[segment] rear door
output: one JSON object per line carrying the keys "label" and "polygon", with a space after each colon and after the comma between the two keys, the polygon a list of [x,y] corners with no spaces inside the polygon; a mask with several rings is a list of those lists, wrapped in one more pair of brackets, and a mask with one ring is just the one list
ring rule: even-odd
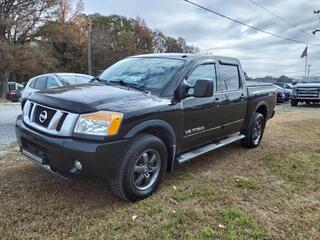
{"label": "rear door", "polygon": [[[190,97],[186,99],[182,100],[183,118],[182,125],[183,133],[180,149],[181,152],[183,152],[212,141],[217,136],[221,135],[219,112],[219,105],[216,105],[214,101],[214,95],[206,98],[200,98]],[[200,63],[193,67],[192,71],[188,75],[187,73],[186,82],[192,86],[194,86],[197,80],[202,79],[208,79],[213,81],[214,86],[216,81],[216,69],[215,62],[211,60]]]}
{"label": "rear door", "polygon": [[221,94],[222,98],[221,108],[223,109],[222,113],[223,117],[222,129],[223,135],[227,135],[238,132],[240,131],[244,121],[246,115],[247,109],[247,94],[246,87],[244,84],[244,80],[239,65],[235,64],[222,63],[220,62],[218,67],[219,69],[219,76],[217,80],[217,92]]}

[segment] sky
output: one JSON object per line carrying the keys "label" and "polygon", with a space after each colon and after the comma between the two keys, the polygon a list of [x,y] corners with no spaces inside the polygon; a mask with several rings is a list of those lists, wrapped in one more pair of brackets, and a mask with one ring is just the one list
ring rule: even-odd
{"label": "sky", "polygon": [[[198,46],[203,53],[208,53],[239,58],[245,70],[250,77],[262,77],[267,75],[277,77],[284,75],[292,77],[299,77],[304,75],[305,59],[299,58],[307,44],[299,44],[277,38],[236,23],[218,16],[180,0],[83,0],[85,14],[99,13],[103,15],[116,14],[132,18],[142,17],[151,29],[158,29],[170,36],[185,38],[188,43]],[[292,25],[287,24],[254,4],[249,0],[190,0],[196,3],[242,22],[285,37],[308,43],[308,64],[311,64],[310,70],[310,76],[320,76],[320,31],[314,37],[311,32],[316,29],[320,28],[320,14],[314,14],[313,10],[320,9],[320,0],[252,0],[280,17]],[[298,28],[290,26],[296,25]],[[317,46],[311,44],[319,44]]]}

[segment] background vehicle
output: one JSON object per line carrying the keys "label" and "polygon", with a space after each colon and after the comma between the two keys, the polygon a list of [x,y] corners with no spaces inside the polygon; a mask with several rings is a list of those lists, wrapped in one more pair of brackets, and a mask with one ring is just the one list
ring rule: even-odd
{"label": "background vehicle", "polygon": [[166,172],[171,172],[175,164],[181,164],[196,157],[241,139],[243,146],[250,148],[257,147],[260,143],[267,120],[273,116],[276,98],[274,85],[270,84],[246,82],[240,63],[237,59],[223,57],[187,54],[151,54],[131,57],[118,62],[106,70],[92,83],[35,92],[27,101],[23,110],[23,115],[18,117],[16,124],[16,134],[21,151],[44,169],[65,177],[77,175],[92,175],[109,181],[114,192],[122,198],[131,201],[147,197],[157,189]]}
{"label": "background vehicle", "polygon": [[278,83],[280,82],[274,84],[278,86],[279,86],[285,89],[291,89],[292,91],[293,87],[293,84],[284,82],[282,83]]}
{"label": "background vehicle", "polygon": [[14,102],[18,102],[21,95],[21,93],[24,87],[22,84],[15,82],[8,82],[8,93],[6,95],[6,99],[11,101]]}
{"label": "background vehicle", "polygon": [[292,91],[291,89],[285,89],[275,84],[274,86],[276,87],[277,95],[277,102],[279,103],[283,103],[281,102],[287,101],[291,99]]}
{"label": "background vehicle", "polygon": [[307,83],[296,83],[298,84],[294,85],[293,92],[291,100],[291,105],[293,106],[297,106],[299,102],[304,102],[308,104],[313,103],[319,103],[320,101],[320,82],[311,82]]}
{"label": "background vehicle", "polygon": [[93,76],[83,74],[71,73],[48,73],[50,74],[45,74],[37,76],[29,80],[25,88],[22,93],[21,99],[21,103],[22,107],[23,107],[28,97],[33,93],[37,91],[56,87],[74,85],[78,84],[87,83],[94,78],[93,77]]}

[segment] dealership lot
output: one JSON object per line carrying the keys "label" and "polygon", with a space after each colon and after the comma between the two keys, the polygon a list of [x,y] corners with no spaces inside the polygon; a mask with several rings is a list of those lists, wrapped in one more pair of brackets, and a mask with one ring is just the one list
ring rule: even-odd
{"label": "dealership lot", "polygon": [[[21,112],[20,104],[18,103],[0,103],[0,137],[1,135],[0,142],[0,151],[4,149],[6,145],[10,143],[15,141],[14,124],[16,118]],[[318,109],[320,108],[320,104],[310,105],[305,104],[301,104],[296,108],[299,109]],[[292,109],[290,102],[288,102],[281,104],[277,104],[276,109],[276,110],[285,109]]]}
{"label": "dealership lot", "polygon": [[[277,113],[268,125],[261,146],[249,151],[240,147],[238,143],[198,158],[182,166],[177,167],[174,173],[166,176],[164,184],[155,195],[148,199],[132,204],[125,203],[114,197],[103,182],[94,180],[82,180],[66,181],[41,170],[20,154],[15,144],[0,157],[0,235],[6,239],[25,238],[38,238],[43,235],[48,239],[75,238],[96,238],[101,237],[119,239],[142,239],[148,237],[155,238],[206,239],[211,238],[232,239],[236,236],[242,236],[241,239],[275,239],[280,237],[284,239],[318,239],[320,215],[320,194],[319,190],[320,170],[319,160],[320,156],[319,141],[320,128],[316,127],[320,118],[320,106],[309,107],[305,106],[294,108],[279,104]],[[1,110],[12,117],[10,121],[1,115],[2,121],[13,127],[14,116],[20,109],[7,106]]]}

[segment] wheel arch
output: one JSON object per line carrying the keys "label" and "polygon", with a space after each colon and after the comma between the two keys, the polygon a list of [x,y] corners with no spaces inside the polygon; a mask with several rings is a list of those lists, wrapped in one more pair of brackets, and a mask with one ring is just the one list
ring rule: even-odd
{"label": "wheel arch", "polygon": [[166,146],[168,153],[167,173],[168,172],[172,172],[173,168],[176,149],[176,136],[174,131],[170,124],[163,120],[148,120],[148,121],[141,123],[130,130],[125,136],[125,138],[132,138],[137,135],[141,133],[145,133],[153,135],[157,137],[163,141]]}
{"label": "wheel arch", "polygon": [[261,113],[264,117],[266,121],[268,118],[268,113],[269,113],[268,109],[268,105],[267,103],[263,101],[264,102],[261,102],[256,106],[255,113],[258,112],[256,113]]}

